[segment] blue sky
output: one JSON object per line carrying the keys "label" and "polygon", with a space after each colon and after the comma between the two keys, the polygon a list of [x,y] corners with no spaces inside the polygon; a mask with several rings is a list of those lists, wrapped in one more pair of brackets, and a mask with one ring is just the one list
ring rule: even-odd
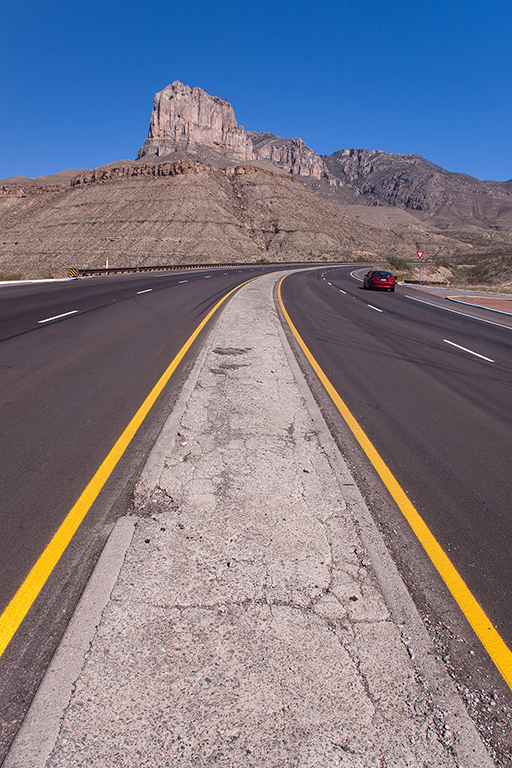
{"label": "blue sky", "polygon": [[248,130],[267,131],[285,137],[300,136],[313,149],[323,155],[345,148],[379,149],[398,153],[417,153],[445,168],[485,179],[506,180],[512,178],[512,2],[508,0],[407,0],[309,0],[236,0],[145,0],[0,0],[0,178],[18,175],[37,176],[72,168],[91,168],[119,159],[135,157],[147,134],[154,94],[176,79],[231,101],[238,121]]}

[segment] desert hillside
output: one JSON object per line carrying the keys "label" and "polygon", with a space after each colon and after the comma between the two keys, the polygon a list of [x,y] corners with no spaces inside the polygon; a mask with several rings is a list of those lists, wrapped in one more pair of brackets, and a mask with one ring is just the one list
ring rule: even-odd
{"label": "desert hillside", "polygon": [[401,227],[398,231],[374,227],[344,213],[337,204],[323,199],[307,188],[293,176],[247,163],[219,168],[188,160],[174,162],[128,163],[80,173],[67,184],[26,185],[10,183],[8,193],[0,197],[0,272],[19,271],[26,275],[47,274],[63,275],[69,267],[103,266],[108,256],[110,266],[193,263],[279,261],[383,260],[392,254],[407,258],[420,246],[432,256],[449,256],[467,249],[467,244],[411,227]]}

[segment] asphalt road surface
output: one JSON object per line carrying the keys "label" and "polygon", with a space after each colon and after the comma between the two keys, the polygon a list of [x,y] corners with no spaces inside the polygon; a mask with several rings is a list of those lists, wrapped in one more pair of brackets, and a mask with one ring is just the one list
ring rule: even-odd
{"label": "asphalt road surface", "polygon": [[[270,268],[228,268],[211,270],[100,277],[53,283],[0,286],[0,564],[0,610],[5,608],[65,517],[142,402],[201,320],[230,289]],[[118,513],[125,513],[132,485],[192,363],[197,346],[196,341],[150,413],[59,562],[0,660],[2,734],[0,738],[0,763],[61,636]]]}
{"label": "asphalt road surface", "polygon": [[[369,436],[509,646],[512,642],[511,586],[512,563],[508,555],[512,529],[509,501],[512,496],[512,416],[509,407],[512,378],[512,329],[500,327],[500,315],[491,315],[496,326],[432,307],[414,299],[434,300],[399,286],[393,294],[362,290],[350,267],[291,275],[283,282],[283,299],[294,323],[318,361]],[[61,283],[0,287],[0,552],[0,608],[4,608],[140,404],[201,320],[228,290],[269,268],[228,268],[205,271],[101,277]],[[149,415],[0,660],[2,682],[0,756],[1,762],[84,587],[117,515],[125,513],[131,488],[192,364],[196,342]],[[402,527],[395,541],[395,555],[407,572],[409,586],[420,590],[406,530]],[[377,492],[372,509],[388,534],[400,528]],[[374,477],[367,487],[370,497],[376,484]]]}
{"label": "asphalt road surface", "polygon": [[[512,561],[510,557],[512,478],[511,466],[512,448],[512,330],[509,318],[481,310],[473,313],[492,322],[466,317],[463,307],[406,287],[397,287],[395,293],[365,289],[355,277],[365,273],[352,267],[292,275],[284,280],[282,291],[285,307],[315,358],[396,477],[507,644],[512,648]],[[410,581],[419,579],[409,562]],[[380,520],[383,528],[395,525],[391,520]],[[429,304],[444,304],[450,312]],[[407,562],[407,553],[400,554],[402,561]]]}

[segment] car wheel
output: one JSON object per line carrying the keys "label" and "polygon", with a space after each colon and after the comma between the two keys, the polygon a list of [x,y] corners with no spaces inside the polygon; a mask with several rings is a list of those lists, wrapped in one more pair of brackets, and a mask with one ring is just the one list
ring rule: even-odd
{"label": "car wheel", "polygon": [[395,288],[394,286],[389,289],[391,292],[394,292]]}

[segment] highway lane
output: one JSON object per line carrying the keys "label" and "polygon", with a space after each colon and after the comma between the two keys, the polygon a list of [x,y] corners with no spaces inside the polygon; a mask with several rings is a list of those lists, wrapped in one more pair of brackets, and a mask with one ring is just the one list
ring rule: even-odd
{"label": "highway lane", "polygon": [[[0,461],[3,479],[0,500],[0,557],[3,564],[0,586],[0,608],[4,608],[45,543],[50,537],[150,389],[204,315],[226,291],[256,272],[218,272],[145,277],[136,276],[92,279],[48,287],[25,286],[25,295],[12,288],[17,297],[1,296],[0,332],[4,332],[0,362]],[[47,319],[64,314],[58,322]],[[65,314],[78,308],[78,314]]]}
{"label": "highway lane", "polygon": [[164,289],[172,286],[190,284],[207,279],[229,277],[246,273],[261,274],[263,268],[259,267],[246,268],[230,267],[221,269],[203,270],[195,270],[118,275],[84,278],[65,281],[0,285],[0,341],[34,329],[39,325],[75,314],[96,310],[109,304],[131,298],[135,295]]}
{"label": "highway lane", "polygon": [[[0,286],[0,460],[2,480],[0,487],[0,607],[4,609],[60,524],[153,386],[205,315],[232,288],[269,268],[234,268],[211,271],[102,277],[52,284]],[[170,410],[200,342],[196,342],[167,386],[72,541],[0,661],[1,690],[0,717],[3,732],[0,741],[0,762],[71,614],[117,515],[126,512],[132,486],[164,419]],[[63,319],[39,322],[64,313]]]}
{"label": "highway lane", "polygon": [[417,508],[507,644],[512,648],[512,612],[509,605],[512,588],[512,562],[509,554],[512,529],[510,502],[512,495],[512,413],[509,405],[512,386],[512,330],[507,319],[493,314],[491,324],[433,307],[407,296],[431,301],[426,295],[398,286],[395,293],[367,291],[349,275],[353,267],[290,276],[283,282],[283,300],[293,322],[321,366]]}

